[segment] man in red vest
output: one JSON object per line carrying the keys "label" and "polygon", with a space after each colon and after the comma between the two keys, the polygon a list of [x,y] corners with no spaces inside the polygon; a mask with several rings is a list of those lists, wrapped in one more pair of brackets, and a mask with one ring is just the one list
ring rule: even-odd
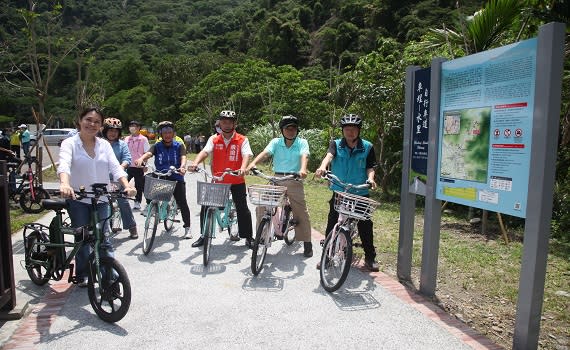
{"label": "man in red vest", "polygon": [[[235,111],[224,110],[220,113],[219,117],[221,133],[211,136],[204,147],[196,157],[187,170],[194,171],[198,165],[211,154],[211,166],[213,175],[221,175],[226,169],[237,170],[239,176],[226,175],[221,183],[226,183],[231,184],[231,189],[232,197],[236,207],[238,223],[239,237],[244,238],[246,246],[250,248],[253,246],[252,229],[252,220],[250,211],[247,204],[247,198],[245,180],[245,171],[250,159],[253,154],[247,137],[236,132],[237,118]],[[192,247],[198,247],[203,245],[203,237],[201,237],[192,244]],[[203,225],[203,212],[201,215],[201,228]]]}

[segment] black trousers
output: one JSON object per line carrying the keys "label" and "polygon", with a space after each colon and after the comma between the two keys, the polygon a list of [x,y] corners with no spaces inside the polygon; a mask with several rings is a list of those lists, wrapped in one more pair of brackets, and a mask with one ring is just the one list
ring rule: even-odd
{"label": "black trousers", "polygon": [[[376,252],[373,241],[373,222],[370,220],[360,220],[357,225],[363,249],[365,253],[365,260],[369,261],[373,261],[376,257]],[[326,231],[326,236],[331,232],[338,220],[339,214],[334,208],[334,199],[335,194],[333,192],[333,196],[329,202],[330,207],[328,217]]]}
{"label": "black trousers", "polygon": [[144,183],[145,181],[144,176],[144,172],[143,168],[129,167],[128,169],[127,167],[128,181],[129,181],[133,178],[134,178],[135,188],[137,191],[137,193],[135,197],[135,200],[140,203],[141,202],[144,189]]}
{"label": "black trousers", "polygon": [[183,227],[190,227],[191,221],[189,208],[186,197],[185,182],[177,181],[173,196],[181,213],[183,221]]}
{"label": "black trousers", "polygon": [[[232,198],[235,204],[238,223],[239,237],[244,238],[253,238],[252,229],[252,222],[251,213],[248,207],[247,202],[247,198],[246,187],[245,183],[241,184],[235,184],[231,185],[230,190],[232,194]],[[203,227],[206,211],[209,206],[202,206],[200,216],[200,223],[201,227]]]}

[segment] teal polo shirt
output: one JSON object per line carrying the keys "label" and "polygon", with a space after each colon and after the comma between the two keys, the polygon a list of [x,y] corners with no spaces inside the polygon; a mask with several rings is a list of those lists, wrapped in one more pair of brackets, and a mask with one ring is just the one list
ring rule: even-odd
{"label": "teal polo shirt", "polygon": [[285,143],[285,139],[282,137],[272,139],[266,147],[264,151],[265,151],[272,155],[273,159],[273,171],[277,173],[296,173],[300,171],[301,163],[301,155],[305,154],[309,156],[309,146],[307,140],[297,137],[291,146],[287,147]]}

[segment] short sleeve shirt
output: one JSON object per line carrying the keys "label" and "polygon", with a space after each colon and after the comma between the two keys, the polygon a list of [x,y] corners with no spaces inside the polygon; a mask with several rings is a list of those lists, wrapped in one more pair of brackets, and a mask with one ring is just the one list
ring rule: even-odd
{"label": "short sleeve shirt", "polygon": [[286,147],[284,137],[272,139],[266,147],[264,151],[272,155],[273,159],[273,171],[277,173],[295,173],[300,171],[301,167],[301,156],[310,154],[307,140],[297,137],[290,147]]}

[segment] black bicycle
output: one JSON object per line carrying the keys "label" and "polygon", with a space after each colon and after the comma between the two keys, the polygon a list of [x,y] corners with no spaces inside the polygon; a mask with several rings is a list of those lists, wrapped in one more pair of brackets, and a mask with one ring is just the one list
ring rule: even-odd
{"label": "black bicycle", "polygon": [[44,209],[42,202],[45,199],[49,199],[50,197],[49,193],[45,190],[40,182],[36,172],[32,169],[39,167],[36,157],[26,155],[24,161],[27,166],[27,170],[22,174],[17,174],[21,164],[12,162],[7,163],[8,173],[9,197],[22,208],[25,213],[41,213]]}
{"label": "black bicycle", "polygon": [[[100,248],[105,234],[102,227],[106,227],[105,222],[109,217],[99,218],[97,206],[103,196],[107,198],[126,195],[119,192],[109,193],[105,184],[93,184],[90,192],[83,190],[76,192],[76,199],[89,198],[91,202],[91,213],[90,224],[76,228],[71,227],[63,217],[63,211],[68,208],[66,201],[60,199],[54,200],[48,199],[43,202],[46,209],[54,210],[56,214],[50,223],[49,227],[38,223],[26,224],[24,232],[25,262],[25,267],[32,282],[38,285],[45,285],[50,279],[61,280],[65,271],[69,268],[68,282],[76,284],[80,282],[74,274],[74,266],[72,262],[79,250],[87,244],[93,248],[88,260],[88,294],[90,302],[96,314],[103,320],[107,322],[117,322],[125,316],[129,309],[131,301],[131,286],[126,270],[114,257],[100,255]],[[66,235],[74,237],[75,242],[69,242],[64,239]],[[65,248],[72,248],[69,254]]]}

